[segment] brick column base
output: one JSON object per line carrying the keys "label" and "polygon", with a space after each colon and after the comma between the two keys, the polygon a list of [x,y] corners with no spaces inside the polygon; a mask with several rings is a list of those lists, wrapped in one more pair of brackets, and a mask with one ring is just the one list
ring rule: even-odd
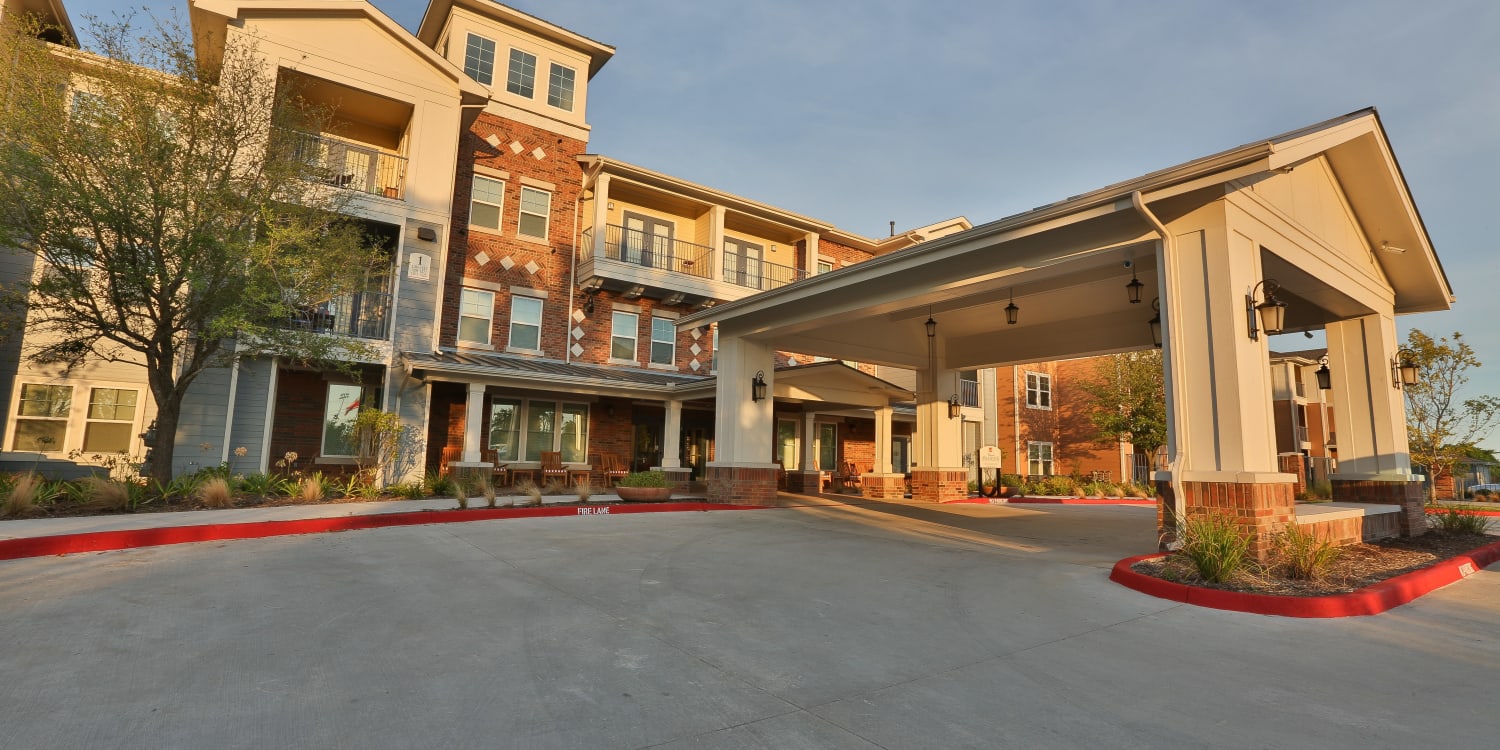
{"label": "brick column base", "polygon": [[1278,455],[1279,472],[1296,475],[1295,488],[1295,493],[1300,494],[1306,492],[1306,474],[1305,457],[1299,453],[1288,453]]}
{"label": "brick column base", "polygon": [[968,495],[968,472],[964,469],[943,469],[914,469],[912,473],[912,501],[939,503],[965,499]]}
{"label": "brick column base", "polygon": [[706,477],[708,490],[707,495],[708,501],[718,503],[774,506],[777,502],[777,487],[780,468],[775,465],[752,465],[742,466],[710,464],[707,468]]}
{"label": "brick column base", "polygon": [[654,469],[662,471],[672,488],[677,491],[681,492],[690,490],[692,468],[679,467],[677,468],[664,468]]}
{"label": "brick column base", "polygon": [[[1263,562],[1268,558],[1273,546],[1273,537],[1295,522],[1295,483],[1247,483],[1186,481],[1181,484],[1185,497],[1184,509],[1189,518],[1215,514],[1230,515],[1250,536],[1250,553]],[[1159,521],[1171,518],[1172,508],[1169,502],[1159,502],[1158,513]],[[1163,481],[1158,481],[1158,494],[1168,501],[1171,497],[1171,490],[1169,486],[1162,492]]]}
{"label": "brick column base", "polygon": [[1401,536],[1417,536],[1425,533],[1428,527],[1424,506],[1425,500],[1425,490],[1423,481],[1352,479],[1341,479],[1335,474],[1330,476],[1335,501],[1353,502],[1401,506],[1398,520]]}
{"label": "brick column base", "polygon": [[819,494],[822,490],[822,473],[818,471],[788,471],[787,476],[787,491],[802,494]]}
{"label": "brick column base", "polygon": [[904,500],[906,479],[904,474],[865,474],[861,476],[862,482],[862,497],[867,499],[882,500]]}

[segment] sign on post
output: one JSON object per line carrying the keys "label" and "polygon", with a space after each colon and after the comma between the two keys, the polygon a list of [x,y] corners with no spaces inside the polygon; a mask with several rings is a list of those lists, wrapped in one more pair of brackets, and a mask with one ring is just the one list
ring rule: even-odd
{"label": "sign on post", "polygon": [[1001,469],[1003,465],[1003,455],[1001,449],[996,446],[985,446],[979,449],[979,465],[981,469]]}

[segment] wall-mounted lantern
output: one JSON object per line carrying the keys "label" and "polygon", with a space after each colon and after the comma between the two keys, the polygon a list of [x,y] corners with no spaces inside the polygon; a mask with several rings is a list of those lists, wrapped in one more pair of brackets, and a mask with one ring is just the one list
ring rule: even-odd
{"label": "wall-mounted lantern", "polygon": [[1402,347],[1392,359],[1392,379],[1393,387],[1401,389],[1405,386],[1412,386],[1417,384],[1420,373],[1419,368],[1415,361],[1415,352]]}
{"label": "wall-mounted lantern", "polygon": [[1154,317],[1148,321],[1151,333],[1153,344],[1158,349],[1162,348],[1161,322],[1159,298],[1154,298],[1152,302],[1152,308],[1155,313]]}
{"label": "wall-mounted lantern", "polygon": [[948,401],[948,415],[950,419],[956,419],[961,417],[962,413],[962,407],[957,394],[953,394]]}
{"label": "wall-mounted lantern", "polygon": [[767,384],[763,375],[763,371],[758,371],[752,379],[752,402],[758,402],[766,398],[767,390]]}
{"label": "wall-mounted lantern", "polygon": [[[1249,339],[1258,340],[1261,327],[1268,335],[1280,333],[1284,327],[1286,304],[1277,299],[1274,293],[1282,287],[1273,279],[1265,279],[1254,287],[1245,297]],[[1256,303],[1255,294],[1263,285],[1265,289],[1264,301]],[[1259,321],[1260,327],[1256,327]]]}

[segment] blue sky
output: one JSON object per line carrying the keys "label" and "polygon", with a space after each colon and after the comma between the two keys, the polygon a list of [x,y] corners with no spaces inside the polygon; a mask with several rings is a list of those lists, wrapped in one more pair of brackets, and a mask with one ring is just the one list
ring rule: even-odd
{"label": "blue sky", "polygon": [[[1489,0],[1265,0],[1257,2],[1062,0],[1051,2],[891,0],[758,0],[750,4],[693,0],[517,0],[508,4],[618,48],[590,87],[589,117],[594,133],[590,150],[810,215],[866,235],[883,236],[891,219],[902,229],[962,214],[977,224],[1368,106],[1377,107],[1459,301],[1452,312],[1403,317],[1399,322],[1437,334],[1461,331],[1488,364],[1470,383],[1474,393],[1500,393],[1500,254],[1486,222],[1500,207],[1500,66],[1493,53],[1500,36],[1500,4]],[[419,22],[426,0],[374,0],[374,5],[410,29]],[[105,0],[64,0],[81,32],[86,13],[108,13],[122,4]],[[183,0],[144,2],[154,11],[186,8]],[[1273,340],[1273,346],[1296,350],[1310,343],[1299,337]]]}

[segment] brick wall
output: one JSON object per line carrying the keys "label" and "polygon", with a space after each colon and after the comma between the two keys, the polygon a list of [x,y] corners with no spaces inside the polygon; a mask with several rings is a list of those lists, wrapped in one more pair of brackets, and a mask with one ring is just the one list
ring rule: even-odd
{"label": "brick wall", "polygon": [[1342,501],[1397,505],[1403,509],[1397,515],[1402,536],[1414,536],[1426,533],[1427,523],[1424,507],[1424,489],[1422,481],[1404,482],[1391,482],[1333,479],[1332,484],[1334,501]]}
{"label": "brick wall", "polygon": [[955,471],[926,470],[917,467],[911,474],[912,501],[941,503],[962,499],[968,496],[968,471]]}
{"label": "brick wall", "polygon": [[[1121,475],[1120,446],[1116,441],[1096,441],[1097,431],[1090,420],[1086,395],[1076,386],[1080,381],[1093,378],[1101,358],[1084,358],[1072,360],[1028,364],[996,368],[997,379],[996,394],[999,442],[1005,454],[1004,472],[1027,474],[1028,442],[1051,442],[1053,446],[1054,474],[1065,475],[1077,473],[1086,476],[1093,472],[1107,472],[1113,481],[1124,479]],[[1027,372],[1051,375],[1051,409],[1028,407],[1026,401],[1025,376]],[[1019,414],[1019,440],[1017,440],[1016,418]]]}
{"label": "brick wall", "polygon": [[1260,559],[1266,559],[1271,549],[1273,535],[1295,521],[1294,485],[1290,483],[1248,484],[1213,482],[1182,482],[1183,490],[1186,496],[1185,509],[1189,516],[1212,514],[1226,514],[1234,518],[1240,526],[1252,535],[1250,551]]}
{"label": "brick wall", "polygon": [[709,502],[775,506],[779,471],[774,469],[710,466],[707,470],[707,493]]}

